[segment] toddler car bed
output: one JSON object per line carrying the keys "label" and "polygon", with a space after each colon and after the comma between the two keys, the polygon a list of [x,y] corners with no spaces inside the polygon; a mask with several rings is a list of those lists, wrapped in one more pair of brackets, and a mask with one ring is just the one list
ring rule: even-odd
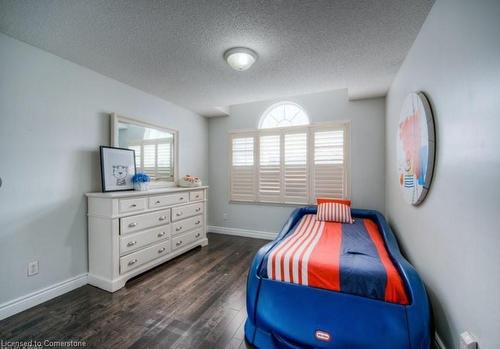
{"label": "toddler car bed", "polygon": [[295,209],[276,239],[260,249],[255,257],[248,275],[247,290],[247,307],[248,317],[244,327],[247,341],[259,348],[385,348],[430,348],[430,315],[427,297],[423,284],[413,267],[402,257],[395,238],[382,215],[376,211],[352,209],[353,224],[318,221],[316,217],[316,206]]}

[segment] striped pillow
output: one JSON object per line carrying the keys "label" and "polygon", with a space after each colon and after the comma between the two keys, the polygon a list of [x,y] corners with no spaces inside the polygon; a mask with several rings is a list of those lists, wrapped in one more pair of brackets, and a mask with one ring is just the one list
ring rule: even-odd
{"label": "striped pillow", "polygon": [[344,204],[338,203],[323,203],[318,205],[317,210],[317,220],[322,221],[330,221],[342,223],[347,223],[352,224],[354,221],[351,216],[351,210],[350,206]]}
{"label": "striped pillow", "polygon": [[318,197],[317,199],[316,197],[316,204],[318,205],[324,203],[339,203],[351,206],[351,201],[346,199],[339,199],[322,197]]}

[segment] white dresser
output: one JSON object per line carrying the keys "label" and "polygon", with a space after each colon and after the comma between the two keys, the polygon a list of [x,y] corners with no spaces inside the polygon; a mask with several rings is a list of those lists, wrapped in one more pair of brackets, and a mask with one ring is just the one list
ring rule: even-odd
{"label": "white dresser", "polygon": [[206,246],[208,242],[206,235],[206,218],[207,186],[193,188],[170,188],[150,190],[146,192],[133,191],[102,193],[88,193],[88,232],[89,268],[88,283],[113,293],[123,287],[127,280],[183,253],[197,246]]}

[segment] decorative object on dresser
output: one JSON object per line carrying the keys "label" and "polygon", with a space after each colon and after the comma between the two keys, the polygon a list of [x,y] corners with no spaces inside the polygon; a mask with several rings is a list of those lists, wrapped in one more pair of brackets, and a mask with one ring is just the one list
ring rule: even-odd
{"label": "decorative object on dresser", "polygon": [[135,189],[132,182],[132,178],[135,174],[135,151],[130,149],[102,146],[100,146],[100,157],[101,175],[102,191],[105,192],[131,190]]}
{"label": "decorative object on dresser", "polygon": [[134,185],[134,189],[138,191],[146,191],[149,189],[150,177],[145,173],[140,172],[142,173],[137,173],[132,177],[132,181]]}
{"label": "decorative object on dresser", "polygon": [[179,186],[184,187],[200,187],[202,184],[201,179],[198,177],[193,176],[189,175],[186,175],[179,180]]}
{"label": "decorative object on dresser", "polygon": [[115,292],[124,286],[127,280],[179,255],[198,246],[206,246],[208,242],[206,235],[206,220],[207,186],[192,188],[182,188],[176,187],[151,190],[144,192],[87,193],[88,198],[89,260],[88,283],[110,292]]}

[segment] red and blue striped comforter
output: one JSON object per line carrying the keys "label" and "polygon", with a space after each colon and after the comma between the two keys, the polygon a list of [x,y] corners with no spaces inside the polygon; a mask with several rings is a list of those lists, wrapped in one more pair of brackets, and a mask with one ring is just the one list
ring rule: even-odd
{"label": "red and blue striped comforter", "polygon": [[262,275],[270,279],[358,295],[400,304],[408,304],[408,299],[403,282],[398,270],[394,265],[387,251],[382,237],[376,224],[371,219],[356,219],[353,224],[344,224],[333,222],[318,221],[315,214],[308,214],[303,216],[301,220],[292,232],[269,251],[263,264]]}

